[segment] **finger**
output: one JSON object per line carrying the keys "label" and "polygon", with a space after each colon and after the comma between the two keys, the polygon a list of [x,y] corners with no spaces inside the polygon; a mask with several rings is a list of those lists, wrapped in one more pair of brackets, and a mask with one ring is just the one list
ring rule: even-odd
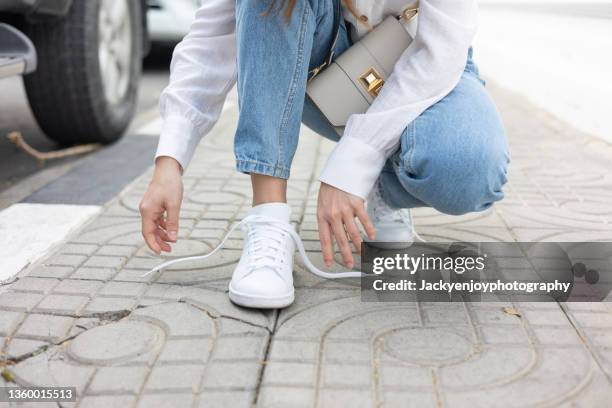
{"label": "finger", "polygon": [[179,223],[180,203],[168,203],[166,206],[166,212],[165,229],[169,238],[171,242],[176,242],[178,237]]}
{"label": "finger", "polygon": [[169,238],[167,233],[166,230],[161,227],[161,225],[159,225],[157,230],[156,233],[164,242],[174,242]]}
{"label": "finger", "polygon": [[349,268],[353,268],[354,264],[353,259],[345,229],[341,219],[335,219],[331,224],[335,239],[338,244],[340,252],[342,256],[344,264]]}
{"label": "finger", "polygon": [[370,240],[376,240],[376,231],[374,226],[364,207],[360,206],[355,209],[356,214],[359,219],[365,230],[366,234]]}
{"label": "finger", "polygon": [[355,249],[357,253],[361,254],[361,247],[362,239],[361,234],[355,220],[354,216],[347,216],[343,219],[346,231],[352,242]]}
{"label": "finger", "polygon": [[158,225],[158,229],[156,232],[162,239],[163,241],[168,242],[176,242],[172,240],[171,240],[168,234],[167,230],[166,221],[162,215],[157,221]]}
{"label": "finger", "polygon": [[333,246],[330,227],[326,220],[320,219],[318,223],[319,225],[319,235],[323,256],[324,262],[328,268],[333,264]]}
{"label": "finger", "polygon": [[167,252],[171,252],[171,247],[168,243],[163,241],[161,237],[157,234],[156,235],[156,243],[158,244],[162,251]]}
{"label": "finger", "polygon": [[143,213],[142,218],[142,234],[148,247],[154,252],[159,255],[161,252],[161,246],[157,242],[157,236],[156,232],[157,228],[157,224],[154,219]]}

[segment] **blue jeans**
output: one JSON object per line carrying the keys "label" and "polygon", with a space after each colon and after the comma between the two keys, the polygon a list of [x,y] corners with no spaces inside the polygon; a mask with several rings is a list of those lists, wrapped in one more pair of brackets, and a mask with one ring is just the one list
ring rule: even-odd
{"label": "blue jeans", "polygon": [[[238,170],[245,173],[256,173],[285,179],[289,178],[291,163],[297,147],[301,122],[324,137],[337,141],[338,137],[327,121],[305,95],[309,71],[324,61],[333,43],[336,0],[297,0],[291,18],[286,21],[283,11],[263,16],[269,5],[269,0],[236,0],[238,88],[240,113],[235,139],[235,153]],[[466,57],[466,67],[460,82],[452,92],[413,121],[402,133],[400,148],[388,159],[377,184],[383,198],[393,208],[432,207],[446,214],[458,215],[486,209],[504,197],[502,188],[506,181],[509,152],[505,131],[498,112],[481,79],[470,51]],[[352,44],[345,25],[342,20],[334,51],[338,56]]]}

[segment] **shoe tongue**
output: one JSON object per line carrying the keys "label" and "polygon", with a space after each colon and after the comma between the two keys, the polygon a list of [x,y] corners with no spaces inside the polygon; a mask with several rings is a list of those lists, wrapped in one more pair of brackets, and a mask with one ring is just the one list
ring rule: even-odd
{"label": "shoe tongue", "polygon": [[254,207],[250,210],[249,215],[259,215],[268,217],[276,219],[283,222],[289,223],[291,214],[291,208],[288,204],[284,203],[269,203],[265,204],[261,204]]}

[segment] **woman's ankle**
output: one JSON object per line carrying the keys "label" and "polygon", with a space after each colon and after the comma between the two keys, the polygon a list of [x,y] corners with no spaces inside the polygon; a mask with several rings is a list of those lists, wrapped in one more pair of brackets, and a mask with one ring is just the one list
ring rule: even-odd
{"label": "woman's ankle", "polygon": [[262,204],[273,203],[287,203],[287,181],[279,178],[257,174],[251,174],[251,178],[253,194],[253,200],[252,205],[255,206]]}

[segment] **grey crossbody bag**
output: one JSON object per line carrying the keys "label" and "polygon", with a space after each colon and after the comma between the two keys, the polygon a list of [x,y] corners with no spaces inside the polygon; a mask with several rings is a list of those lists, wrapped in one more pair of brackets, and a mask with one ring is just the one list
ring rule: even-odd
{"label": "grey crossbody bag", "polygon": [[[307,88],[307,95],[334,128],[341,137],[349,117],[353,114],[365,113],[379,93],[385,82],[392,72],[397,61],[412,42],[412,38],[405,28],[403,23],[411,20],[418,14],[418,5],[413,8],[406,8],[399,17],[389,16],[369,33],[334,60],[333,51],[340,26],[338,22],[330,53],[323,64],[311,71],[311,76]],[[338,13],[338,17],[342,19],[339,0]]]}

